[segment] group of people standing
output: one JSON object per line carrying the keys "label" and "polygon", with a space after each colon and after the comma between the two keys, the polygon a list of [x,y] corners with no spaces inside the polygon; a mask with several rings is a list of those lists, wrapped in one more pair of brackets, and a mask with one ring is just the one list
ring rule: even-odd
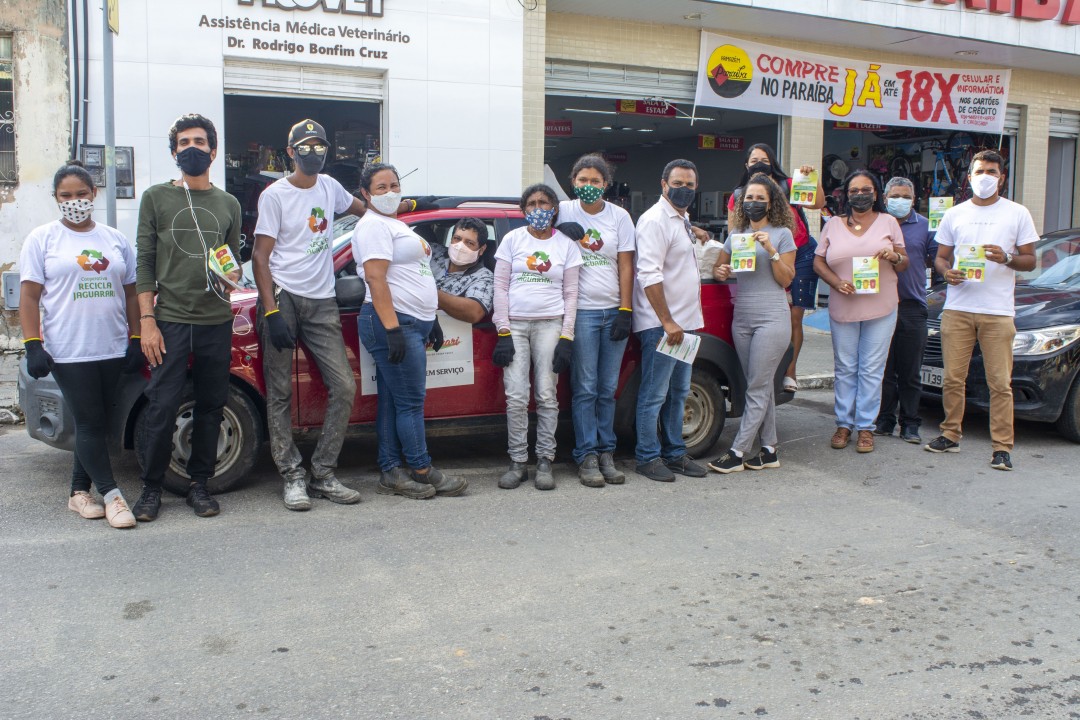
{"label": "group of people standing", "polygon": [[[576,463],[581,484],[594,488],[626,481],[615,462],[615,395],[626,343],[633,332],[641,346],[641,380],[636,409],[636,472],[659,482],[708,474],[686,451],[681,426],[693,368],[673,353],[703,327],[698,256],[688,211],[698,191],[698,168],[688,160],[673,160],[662,170],[660,199],[634,224],[626,210],[602,199],[614,177],[600,155],[585,155],[574,164],[569,180],[576,198],[560,202],[552,187],[532,184],[520,196],[525,225],[504,235],[494,255],[494,272],[483,261],[492,244],[486,224],[472,217],[456,222],[449,245],[431,244],[397,217],[419,205],[402,197],[399,174],[390,164],[371,164],[363,170],[358,198],[321,171],[330,148],[323,126],[308,118],[290,128],[287,150],[295,169],[261,194],[251,267],[258,290],[257,318],[272,456],[283,479],[283,502],[291,510],[308,510],[314,497],[351,505],[361,496],[334,476],[356,392],[336,302],[332,226],[336,215],[359,215],[351,241],[358,274],[367,284],[357,334],[377,365],[378,492],[418,499],[462,494],[468,481],[437,469],[428,455],[423,417],[428,346],[438,353],[444,340],[436,311],[473,324],[491,315],[498,334],[491,362],[504,370],[510,464],[497,485],[513,490],[528,478],[528,403],[536,401],[535,488],[553,490],[558,374],[570,371]],[[754,145],[729,209],[729,235],[712,271],[716,281],[738,280],[732,335],[746,380],[745,410],[731,448],[707,466],[720,473],[780,467],[773,380],[790,344],[796,349],[782,387],[793,392],[804,310],[814,307],[818,276],[834,289],[829,305],[836,369],[834,449],[846,448],[854,432],[859,452],[873,451],[875,435],[891,434],[898,421],[902,439],[919,443],[919,368],[926,337],[925,267],[931,262],[950,284],[942,326],[946,418],[930,452],[958,451],[967,365],[975,341],[983,347],[992,398],[993,467],[1011,470],[1011,271],[1031,269],[1034,228],[1027,210],[998,196],[1005,161],[992,151],[977,155],[971,167],[976,199],[947,212],[934,244],[925,219],[914,211],[912,183],[897,177],[882,190],[873,175],[857,170],[844,181],[840,215],[826,223],[817,245],[802,210],[787,201],[791,185],[768,145]],[[190,385],[194,402],[187,502],[200,517],[217,515],[219,504],[208,492],[229,385],[232,321],[229,291],[241,277],[238,269],[214,270],[208,259],[222,249],[240,257],[240,207],[235,199],[208,181],[218,144],[214,125],[201,115],[184,115],[168,131],[180,178],[153,186],[142,195],[136,254],[121,233],[93,222],[94,181],[74,162],[57,171],[53,187],[62,218],[32,231],[22,248],[22,319],[28,374],[38,378],[52,372],[76,420],[76,440],[69,508],[86,518],[106,517],[112,527],[131,527],[158,517],[163,477],[171,459],[177,410]],[[146,440],[140,447],[142,494],[130,508],[115,484],[106,448],[106,411],[122,372],[139,372],[150,363],[144,417]],[[297,341],[303,341],[328,391],[326,416],[307,471],[292,435],[293,360]],[[982,284],[969,284],[953,266],[953,246],[982,244],[993,267]],[[856,292],[853,257],[879,260],[878,292]],[[749,235],[755,251],[754,271],[732,269],[732,234]]]}

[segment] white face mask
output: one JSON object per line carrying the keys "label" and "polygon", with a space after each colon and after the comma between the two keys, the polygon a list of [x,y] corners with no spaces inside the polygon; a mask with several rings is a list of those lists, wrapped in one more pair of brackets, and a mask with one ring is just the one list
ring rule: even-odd
{"label": "white face mask", "polygon": [[76,225],[83,223],[92,215],[94,208],[94,201],[91,199],[77,199],[58,202],[58,206],[63,218]]}
{"label": "white face mask", "polygon": [[971,177],[971,185],[974,194],[981,199],[987,199],[993,196],[997,192],[999,181],[998,177],[986,174]]}
{"label": "white face mask", "polygon": [[373,208],[385,215],[393,215],[397,213],[401,200],[401,192],[389,191],[381,195],[370,195],[370,202]]}
{"label": "white face mask", "polygon": [[470,265],[476,261],[481,253],[479,249],[474,250],[470,248],[463,242],[457,242],[450,245],[448,252],[450,260],[456,265],[461,266],[465,266]]}

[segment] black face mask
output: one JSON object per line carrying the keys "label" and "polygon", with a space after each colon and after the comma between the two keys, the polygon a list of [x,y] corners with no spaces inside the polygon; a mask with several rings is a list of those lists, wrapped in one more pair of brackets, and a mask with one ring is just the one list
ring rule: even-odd
{"label": "black face mask", "polygon": [[190,147],[178,153],[175,156],[176,163],[180,170],[186,175],[190,177],[199,177],[206,173],[210,166],[213,160],[210,153],[199,149],[195,147]]}
{"label": "black face mask", "polygon": [[858,212],[865,212],[869,210],[873,207],[875,200],[874,195],[860,194],[859,195],[849,196],[848,201],[849,206],[854,210]]}
{"label": "black face mask", "polygon": [[761,220],[766,217],[768,210],[766,202],[760,201],[745,201],[742,206],[744,215],[751,221],[756,222]]}
{"label": "black face mask", "polygon": [[770,164],[760,161],[753,164],[748,167],[748,177],[752,177],[757,174],[763,174],[770,177],[772,176],[772,168]]}
{"label": "black face mask", "polygon": [[320,156],[313,152],[309,152],[307,156],[295,154],[293,158],[297,168],[304,174],[310,176],[319,174],[324,166],[326,158],[325,154]]}
{"label": "black face mask", "polygon": [[685,186],[680,187],[669,187],[667,196],[672,205],[677,208],[682,209],[688,208],[692,203],[697,192],[692,188]]}

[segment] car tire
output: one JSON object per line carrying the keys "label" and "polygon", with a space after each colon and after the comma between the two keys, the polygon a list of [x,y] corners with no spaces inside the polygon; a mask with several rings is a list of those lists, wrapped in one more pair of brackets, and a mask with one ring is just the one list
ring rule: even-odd
{"label": "car tire", "polygon": [[1080,443],[1080,375],[1074,381],[1065,403],[1061,414],[1056,423],[1058,431],[1066,438],[1075,443]]}
{"label": "car tire", "polygon": [[[218,442],[218,459],[214,476],[208,481],[208,489],[211,494],[225,493],[235,489],[241,485],[256,464],[262,433],[260,415],[250,398],[238,387],[230,385]],[[173,436],[173,451],[163,482],[164,488],[179,495],[187,495],[191,477],[185,471],[190,448],[191,420],[194,398],[193,385],[188,382],[177,415],[177,423]],[[145,425],[145,413],[141,412],[135,426],[134,442],[137,455],[140,459],[147,440],[147,429]]]}
{"label": "car tire", "polygon": [[692,373],[690,389],[684,409],[683,438],[690,456],[696,458],[704,456],[716,445],[723,431],[727,414],[725,394],[719,380],[711,368],[695,366]]}

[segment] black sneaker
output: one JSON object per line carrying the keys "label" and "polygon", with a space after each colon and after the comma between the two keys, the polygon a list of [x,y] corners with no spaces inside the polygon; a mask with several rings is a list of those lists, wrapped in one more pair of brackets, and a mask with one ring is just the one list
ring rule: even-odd
{"label": "black sneaker", "polygon": [[901,429],[900,438],[906,442],[914,444],[921,444],[922,440],[921,435],[920,437],[918,426],[906,426]]}
{"label": "black sneaker", "polygon": [[759,470],[776,468],[780,468],[780,462],[778,458],[778,449],[774,449],[772,453],[762,448],[757,455],[744,461],[745,467],[751,470]]}
{"label": "black sneaker", "polygon": [[872,431],[875,436],[892,436],[895,428],[895,424],[877,423]]}
{"label": "black sneaker", "polygon": [[990,465],[994,469],[1005,471],[1011,471],[1013,467],[1011,462],[1010,453],[1003,451],[994,451]]}
{"label": "black sneaker", "polygon": [[664,465],[674,473],[690,477],[702,478],[707,476],[707,472],[706,468],[692,460],[687,454],[680,457],[664,461]]}
{"label": "black sneaker", "polygon": [[740,472],[744,470],[744,459],[738,456],[730,450],[718,458],[708,463],[708,467],[712,470],[719,473],[726,474],[734,472]]}
{"label": "black sneaker", "polygon": [[924,450],[935,453],[958,452],[960,451],[959,443],[953,442],[944,436],[940,436],[924,446]]}
{"label": "black sneaker", "polygon": [[151,522],[157,518],[160,509],[162,489],[159,487],[144,486],[140,497],[131,509],[137,521],[142,522]]}
{"label": "black sneaker", "polygon": [[652,480],[662,482],[675,482],[675,474],[669,469],[661,458],[657,457],[645,463],[638,463],[636,466],[636,472]]}
{"label": "black sneaker", "polygon": [[209,494],[205,485],[201,483],[192,483],[186,500],[188,505],[192,507],[196,515],[202,517],[211,517],[217,515],[220,509],[217,501]]}

